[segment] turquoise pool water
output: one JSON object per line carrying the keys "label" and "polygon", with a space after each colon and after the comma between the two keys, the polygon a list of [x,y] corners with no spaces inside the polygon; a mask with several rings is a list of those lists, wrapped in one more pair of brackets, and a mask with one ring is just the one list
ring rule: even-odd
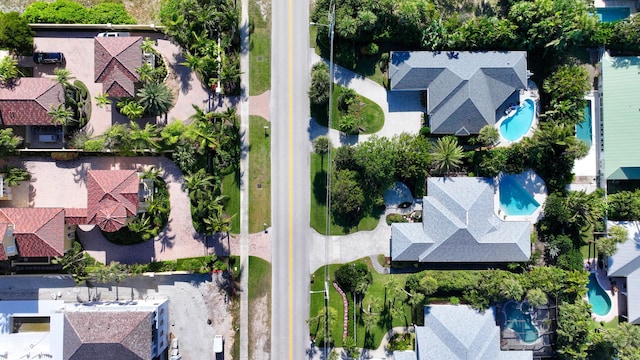
{"label": "turquoise pool water", "polygon": [[584,111],[584,120],[576,125],[576,134],[577,138],[585,142],[590,149],[592,142],[592,120],[591,105],[591,101],[587,99],[587,104]]}
{"label": "turquoise pool water", "polygon": [[613,22],[625,19],[630,16],[630,7],[608,7],[606,8],[597,8],[596,13],[600,21],[605,22]]}
{"label": "turquoise pool water", "polygon": [[588,300],[592,307],[592,311],[597,315],[603,316],[609,313],[612,306],[610,298],[604,289],[598,283],[594,273],[591,273],[589,278],[588,289]]}
{"label": "turquoise pool water", "polygon": [[[537,329],[532,323],[530,315],[520,310],[518,305],[515,301],[511,301],[506,304],[504,308],[506,319],[506,326],[515,331],[523,342],[528,343],[534,342],[538,339],[539,333]],[[523,306],[527,304],[524,302]]]}
{"label": "turquoise pool water", "polygon": [[499,182],[499,188],[500,208],[508,215],[532,215],[540,205],[522,186],[515,181],[511,175],[504,175]]}
{"label": "turquoise pool water", "polygon": [[510,116],[500,124],[500,132],[503,138],[510,141],[514,141],[518,140],[528,132],[532,125],[534,114],[534,102],[527,98],[522,105]]}

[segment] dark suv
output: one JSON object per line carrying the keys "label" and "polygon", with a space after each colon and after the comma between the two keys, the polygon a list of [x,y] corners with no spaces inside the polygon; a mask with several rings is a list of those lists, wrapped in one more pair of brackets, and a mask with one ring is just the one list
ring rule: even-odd
{"label": "dark suv", "polygon": [[65,59],[63,53],[59,52],[36,52],[33,56],[34,62],[38,64],[59,64],[64,63]]}

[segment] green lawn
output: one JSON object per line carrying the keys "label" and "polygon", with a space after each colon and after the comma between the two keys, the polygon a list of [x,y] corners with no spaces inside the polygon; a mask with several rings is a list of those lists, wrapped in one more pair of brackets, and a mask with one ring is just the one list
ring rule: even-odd
{"label": "green lawn", "polygon": [[249,137],[250,141],[249,168],[249,232],[254,233],[264,231],[263,224],[271,225],[271,206],[270,167],[270,136],[265,136],[264,127],[270,123],[260,116],[250,116],[250,133]]}
{"label": "green lawn", "polygon": [[[366,97],[359,95],[361,105],[359,112],[361,134],[372,134],[379,131],[384,126],[384,112],[380,106]],[[339,130],[340,118],[345,114],[338,110],[338,99],[345,88],[336,84],[332,95],[332,106],[333,110],[332,115],[332,121],[331,128]],[[326,107],[318,107],[312,106],[312,114],[320,125],[327,126],[328,122],[328,115]]]}
{"label": "green lawn", "polygon": [[[371,333],[365,335],[365,329],[359,318],[356,334],[357,346],[375,349],[379,347],[383,337],[388,330],[393,327],[405,325],[405,318],[392,318],[388,310],[383,310],[377,326],[372,329]],[[390,277],[395,277],[400,284],[404,284],[409,274],[398,274],[388,275],[378,274],[371,265],[369,258],[363,258],[353,262],[363,262],[368,265],[373,277],[373,282],[363,300],[363,304],[367,302],[369,298],[385,300],[385,291],[384,286]],[[335,340],[335,346],[342,346],[342,334],[344,310],[341,297],[333,287],[332,282],[334,278],[332,274],[343,264],[333,264],[329,267],[331,276],[329,286],[330,290],[329,294],[330,306],[337,310],[339,320],[332,328],[332,333]],[[322,293],[311,294],[310,301],[310,317],[314,316],[321,310],[324,305],[324,299]],[[312,276],[314,280],[310,285],[310,291],[321,291],[324,287],[324,266],[315,272]],[[407,317],[407,322],[411,322],[409,306],[406,306],[405,313]],[[316,323],[311,321],[310,328],[311,333],[315,332]]]}
{"label": "green lawn", "polygon": [[[311,200],[310,219],[312,227],[321,234],[326,234],[326,169],[328,162],[327,158],[323,160],[318,154],[311,153]],[[360,231],[367,231],[375,229],[379,221],[379,216],[368,214],[361,219],[357,226],[349,228],[337,224],[332,220],[330,228],[331,235],[344,235]]]}
{"label": "green lawn", "polygon": [[269,13],[263,16],[260,7],[256,0],[249,0],[249,21],[254,27],[253,31],[250,35],[249,54],[250,68],[249,73],[250,85],[250,96],[258,95],[270,89],[270,73],[271,65],[270,61],[271,57],[270,49],[271,45],[271,25]]}
{"label": "green lawn", "polygon": [[231,228],[231,233],[236,234],[240,234],[240,200],[239,175],[240,177],[239,169],[223,177],[222,184],[222,194],[228,196],[228,199],[225,206],[226,213],[231,215],[238,214],[232,219]]}

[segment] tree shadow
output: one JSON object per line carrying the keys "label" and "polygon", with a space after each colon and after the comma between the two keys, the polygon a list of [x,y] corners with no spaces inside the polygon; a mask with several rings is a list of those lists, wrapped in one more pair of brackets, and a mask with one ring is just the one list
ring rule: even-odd
{"label": "tree shadow", "polygon": [[313,193],[314,197],[318,203],[322,205],[326,205],[327,179],[327,173],[324,169],[315,174],[313,181]]}

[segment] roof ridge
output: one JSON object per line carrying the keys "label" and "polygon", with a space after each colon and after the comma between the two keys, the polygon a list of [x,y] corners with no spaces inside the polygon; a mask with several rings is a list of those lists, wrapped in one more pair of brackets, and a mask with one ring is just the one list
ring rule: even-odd
{"label": "roof ridge", "polygon": [[47,109],[44,104],[42,104],[40,100],[44,95],[50,91],[60,83],[56,82],[53,82],[52,80],[51,86],[50,86],[35,97],[34,101],[39,105],[47,112],[51,109]]}

